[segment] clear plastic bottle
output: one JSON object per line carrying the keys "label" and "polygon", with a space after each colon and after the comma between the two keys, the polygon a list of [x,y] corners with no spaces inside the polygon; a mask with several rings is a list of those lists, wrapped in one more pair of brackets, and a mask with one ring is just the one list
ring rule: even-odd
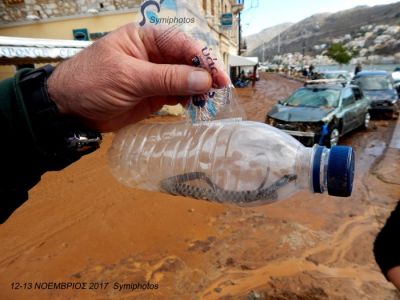
{"label": "clear plastic bottle", "polygon": [[119,181],[128,186],[148,190],[165,192],[213,201],[234,203],[242,206],[263,204],[286,198],[297,191],[304,189],[319,193],[327,191],[332,196],[347,196],[351,194],[354,171],[354,153],[351,147],[337,146],[330,149],[317,145],[309,149],[289,135],[273,127],[262,123],[247,121],[224,120],[197,124],[190,126],[184,123],[164,124],[136,124],[123,128],[117,133],[109,150],[109,163],[113,174]]}

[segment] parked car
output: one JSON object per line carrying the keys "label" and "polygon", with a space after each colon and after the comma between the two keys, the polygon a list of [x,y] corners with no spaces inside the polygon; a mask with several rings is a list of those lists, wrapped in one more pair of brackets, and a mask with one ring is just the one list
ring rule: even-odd
{"label": "parked car", "polygon": [[392,77],[394,81],[399,81],[400,79],[400,67],[397,67],[397,69],[396,67],[392,73]]}
{"label": "parked car", "polygon": [[320,71],[318,72],[320,80],[321,79],[342,79],[346,81],[346,82],[350,82],[352,78],[352,76],[350,73],[350,72],[342,70],[334,70],[330,71]]}
{"label": "parked car", "polygon": [[310,81],[303,87],[298,89],[290,96],[286,99],[277,103],[267,114],[266,119],[266,123],[282,130],[296,138],[306,146],[310,146],[316,143],[330,147],[337,144],[341,136],[359,127],[368,128],[370,119],[369,108],[369,102],[358,86],[348,84],[329,80],[319,80],[315,81]]}
{"label": "parked car", "polygon": [[399,117],[400,109],[400,104],[398,91],[395,89],[393,80],[392,75],[385,71],[361,71],[354,77],[352,82],[360,87],[363,91],[366,96],[370,101],[370,112],[380,112],[389,113],[392,118],[396,119]]}
{"label": "parked car", "polygon": [[393,86],[397,92],[400,98],[400,79],[398,80],[394,80],[394,82]]}

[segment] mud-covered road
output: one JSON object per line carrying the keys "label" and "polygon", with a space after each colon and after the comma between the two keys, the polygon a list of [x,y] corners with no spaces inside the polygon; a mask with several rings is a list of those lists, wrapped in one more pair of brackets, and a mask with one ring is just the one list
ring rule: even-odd
{"label": "mud-covered road", "polygon": [[[296,196],[287,201],[244,212],[248,216],[242,216],[243,223],[252,225],[242,227],[236,222],[237,226],[231,224],[234,218],[228,216],[225,221],[237,230],[231,232],[237,237],[239,255],[233,257],[233,261],[247,262],[243,266],[251,266],[250,270],[230,270],[221,276],[221,280],[213,284],[214,293],[202,294],[217,299],[224,295],[240,295],[238,299],[244,298],[245,294],[252,296],[259,295],[280,299],[400,299],[400,295],[383,278],[374,262],[372,248],[374,238],[390,212],[400,198],[400,181],[397,176],[400,165],[400,150],[388,149],[396,121],[388,120],[372,120],[371,128],[367,130],[357,130],[341,138],[340,144],[352,146],[356,153],[356,173],[353,194],[350,198],[336,198],[327,196],[302,194]],[[262,80],[258,82],[255,90],[249,89],[238,90],[239,99],[250,120],[263,121],[266,113],[277,100],[286,98],[300,83],[283,79],[278,75],[262,74]],[[216,295],[215,288],[225,284],[225,288]],[[243,249],[243,244],[255,246],[250,249]],[[229,284],[236,279],[238,284]],[[252,288],[255,292],[248,293]],[[234,243],[229,247],[236,247]],[[245,287],[247,293],[242,292]]]}
{"label": "mud-covered road", "polygon": [[[30,199],[4,224],[0,226],[0,299],[356,299],[400,299],[400,294],[384,279],[374,261],[372,251],[373,239],[400,197],[400,180],[397,175],[400,165],[399,149],[387,149],[396,121],[373,120],[372,129],[355,131],[342,139],[340,143],[354,146],[357,155],[355,185],[351,198],[338,198],[302,192],[287,200],[260,207],[242,208],[126,188],[115,181],[110,174],[106,161],[106,151],[112,140],[112,135],[106,135],[101,149],[62,171],[46,173],[42,180],[30,193]],[[239,99],[250,120],[263,121],[267,110],[278,100],[287,96],[301,84],[278,76],[263,74],[255,89],[249,88],[238,90]],[[12,289],[12,282],[31,283],[72,282],[105,284],[94,289]],[[153,122],[160,118],[147,120]]]}

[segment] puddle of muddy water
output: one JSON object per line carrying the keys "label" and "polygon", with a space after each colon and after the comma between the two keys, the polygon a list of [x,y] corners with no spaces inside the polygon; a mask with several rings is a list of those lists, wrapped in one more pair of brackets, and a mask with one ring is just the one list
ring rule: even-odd
{"label": "puddle of muddy water", "polygon": [[373,164],[379,157],[383,155],[385,150],[387,146],[387,142],[380,140],[372,140],[364,147],[360,149],[356,149],[360,152],[358,153],[359,157],[356,162],[356,172],[359,174],[363,173],[368,172]]}
{"label": "puddle of muddy water", "polygon": [[368,146],[364,149],[363,154],[367,155],[368,156],[378,157],[381,156],[386,148],[386,142],[377,140],[373,140],[375,141],[371,141]]}

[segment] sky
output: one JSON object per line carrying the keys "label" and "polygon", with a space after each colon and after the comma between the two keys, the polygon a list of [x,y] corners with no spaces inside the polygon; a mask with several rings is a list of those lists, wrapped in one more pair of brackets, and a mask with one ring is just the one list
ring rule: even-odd
{"label": "sky", "polygon": [[245,6],[242,12],[242,30],[245,36],[256,33],[265,28],[287,22],[295,23],[314,14],[326,12],[335,12],[352,8],[356,6],[363,5],[373,6],[398,2],[400,0],[315,0],[245,0]]}

